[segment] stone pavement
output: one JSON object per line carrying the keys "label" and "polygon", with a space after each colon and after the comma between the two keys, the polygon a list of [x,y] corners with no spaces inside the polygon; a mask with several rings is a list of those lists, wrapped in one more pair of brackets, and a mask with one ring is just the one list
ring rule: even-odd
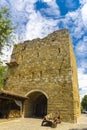
{"label": "stone pavement", "polygon": [[77,124],[67,123],[62,122],[62,123],[57,125],[57,128],[53,128],[44,126],[41,126],[42,119],[37,119],[33,118],[35,119],[31,118],[23,118],[12,120],[8,120],[10,121],[6,120],[2,121],[4,120],[0,120],[0,130],[49,130],[53,129],[58,130],[87,130],[87,115],[85,114],[81,116],[78,120]]}

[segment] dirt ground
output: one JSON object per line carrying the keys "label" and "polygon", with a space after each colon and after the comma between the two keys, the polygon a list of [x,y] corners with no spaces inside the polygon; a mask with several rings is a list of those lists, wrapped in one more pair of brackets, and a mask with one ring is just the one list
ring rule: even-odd
{"label": "dirt ground", "polygon": [[58,130],[87,130],[87,114],[83,114],[83,116],[82,114],[80,118],[79,118],[77,123],[75,124],[70,123],[66,123],[62,122],[61,124],[58,124],[56,128],[53,128],[45,126],[41,126],[42,119],[37,119],[33,118],[35,119],[31,118],[23,118],[12,120],[2,120],[1,118],[0,123],[0,130],[49,130],[53,129]]}

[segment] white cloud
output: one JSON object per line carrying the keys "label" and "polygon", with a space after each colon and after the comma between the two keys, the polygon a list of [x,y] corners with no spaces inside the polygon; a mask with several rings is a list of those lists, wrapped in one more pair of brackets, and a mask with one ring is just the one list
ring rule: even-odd
{"label": "white cloud", "polygon": [[83,72],[85,72],[85,69],[83,68],[79,68],[78,70],[78,74],[79,86],[81,88],[86,88],[87,86],[87,74]]}
{"label": "white cloud", "polygon": [[76,44],[75,51],[77,52],[77,56],[84,58],[86,55],[87,57],[87,37],[85,35],[82,40],[81,40]]}
{"label": "white cloud", "polygon": [[81,89],[80,92],[80,101],[84,96],[85,94],[86,96],[87,92],[87,74],[84,73],[85,69],[83,68],[79,68],[78,70],[78,74],[79,88]]}
{"label": "white cloud", "polygon": [[71,12],[67,13],[65,19],[66,20],[64,20],[67,25],[67,26],[70,30],[70,32],[73,38],[80,39],[83,35],[85,31],[84,32],[84,27],[81,15],[81,11],[79,8],[78,10]]}
{"label": "white cloud", "polygon": [[9,47],[10,46],[5,46],[2,51],[3,53],[1,57],[0,56],[0,60],[4,63],[9,62],[10,61],[11,53],[12,55],[13,46]]}
{"label": "white cloud", "polygon": [[57,19],[60,15],[60,11],[58,6],[56,2],[56,0],[42,0],[42,2],[45,2],[48,6],[48,8],[41,8],[40,11],[41,13],[46,14],[52,17],[53,16],[55,16]]}
{"label": "white cloud", "polygon": [[52,30],[55,30],[55,27],[57,23],[57,21],[52,20],[44,18],[44,16],[43,18],[39,12],[37,14],[35,13],[30,16],[31,18],[27,24],[26,29],[26,39],[34,39],[38,37],[40,38],[44,37],[48,34],[54,31]]}
{"label": "white cloud", "polygon": [[8,2],[7,4],[6,0],[0,0],[0,5],[1,7],[8,6]]}
{"label": "white cloud", "polygon": [[43,0],[43,2],[51,2],[55,0],[53,0]]}
{"label": "white cloud", "polygon": [[33,1],[25,0],[19,0],[15,2],[14,0],[9,0],[10,11],[11,13],[12,19],[14,22],[14,23],[18,25],[16,33],[19,35],[21,34],[21,38],[23,36],[24,41],[26,39],[31,39],[39,37],[43,37],[47,35],[49,33],[53,32],[55,29],[56,24],[57,26],[57,21],[52,19],[46,18],[48,17],[42,16],[42,15],[40,11],[44,12],[45,14],[45,12],[49,15],[54,15],[58,17],[60,14],[59,9],[57,5],[55,0],[50,0],[46,1],[46,0],[42,2],[47,2],[47,3],[49,7],[49,8],[38,11],[35,10],[35,3],[39,0],[31,0]]}
{"label": "white cloud", "polygon": [[81,12],[82,10],[82,19],[85,26],[87,29],[87,2],[82,8]]}
{"label": "white cloud", "polygon": [[43,0],[43,2],[51,2],[55,0],[53,0]]}
{"label": "white cloud", "polygon": [[[36,11],[34,5],[34,3],[38,0],[34,0],[32,1],[28,1],[26,4],[26,1],[24,5],[23,3],[24,8],[26,12],[25,14],[27,15],[27,20],[28,18],[27,23],[25,29],[25,34],[26,38],[24,39],[31,39],[29,40],[39,37],[41,38],[45,36],[49,33],[53,32],[55,29],[56,24],[57,26],[57,22],[55,19],[55,21],[51,19],[47,19],[47,18],[42,16],[40,12],[40,11]],[[58,7],[55,1],[55,0],[52,1],[48,3],[48,4],[50,8],[46,9],[47,14],[48,13],[49,14],[54,14],[58,16],[59,16],[59,12]],[[43,10],[41,11],[45,11],[45,10]]]}
{"label": "white cloud", "polygon": [[10,6],[11,7],[13,8],[13,5],[15,9],[19,11],[21,11],[23,9],[24,5],[24,1],[23,0],[19,0],[15,2],[14,0],[9,0]]}
{"label": "white cloud", "polygon": [[87,3],[87,0],[79,0],[80,4],[83,5]]}

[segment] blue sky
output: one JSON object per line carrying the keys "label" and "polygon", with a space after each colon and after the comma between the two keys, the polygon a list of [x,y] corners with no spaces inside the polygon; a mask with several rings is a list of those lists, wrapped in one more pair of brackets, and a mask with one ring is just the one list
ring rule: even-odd
{"label": "blue sky", "polygon": [[84,94],[87,94],[87,0],[17,0],[19,1],[13,0],[0,0],[0,7],[3,6],[9,7],[10,9],[10,14],[14,25],[17,25],[17,28],[14,33],[16,37],[16,40],[17,42],[26,40],[30,40],[40,37],[38,38],[42,38],[53,32],[53,31],[65,28],[69,29],[69,32],[72,40],[73,46],[75,53],[77,62],[78,72],[78,76],[80,92],[80,97],[83,97]]}

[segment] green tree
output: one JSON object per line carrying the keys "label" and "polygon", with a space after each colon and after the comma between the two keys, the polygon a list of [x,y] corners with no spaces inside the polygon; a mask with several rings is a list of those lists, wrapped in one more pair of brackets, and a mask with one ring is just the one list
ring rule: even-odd
{"label": "green tree", "polygon": [[9,10],[8,8],[1,8],[0,11],[0,54],[1,52],[1,51],[4,45],[8,43],[10,36],[12,33],[14,28],[12,27],[12,23],[10,19]]}
{"label": "green tree", "polygon": [[82,106],[84,110],[87,110],[87,95],[85,95],[82,100],[81,102],[81,106]]}
{"label": "green tree", "polygon": [[3,89],[4,81],[5,77],[6,79],[7,70],[7,66],[3,66],[0,62],[0,89]]}
{"label": "green tree", "polygon": [[[0,8],[0,55],[1,57],[3,47],[6,46],[10,45],[8,44],[12,35],[12,33],[14,29],[14,26],[13,28],[9,13],[9,9],[7,8]],[[2,89],[3,88],[4,80],[6,76],[7,68],[8,67],[4,66],[3,65],[0,60],[0,89]]]}

